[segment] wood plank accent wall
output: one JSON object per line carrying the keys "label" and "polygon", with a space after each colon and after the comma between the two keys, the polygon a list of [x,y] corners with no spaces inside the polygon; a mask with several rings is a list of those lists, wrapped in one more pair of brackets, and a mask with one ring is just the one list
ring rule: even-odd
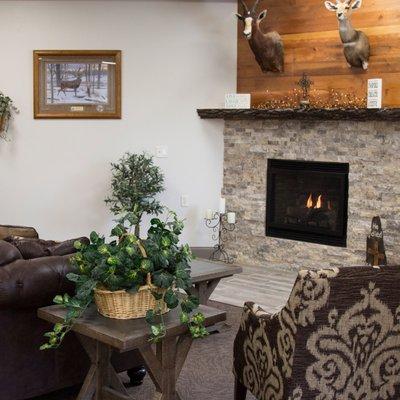
{"label": "wood plank accent wall", "polygon": [[[313,88],[323,95],[328,95],[330,89],[354,93],[361,97],[366,96],[367,78],[383,78],[383,105],[389,107],[400,107],[400,0],[363,0],[362,8],[354,12],[351,19],[354,27],[365,32],[369,37],[371,45],[370,69],[366,72],[361,69],[349,69],[343,54],[343,47],[339,37],[338,24],[335,13],[327,11],[322,0],[260,0],[259,10],[268,9],[268,14],[261,25],[264,31],[270,28],[279,32],[282,36],[285,47],[285,70],[283,74],[263,73],[256,62],[247,42],[243,35],[243,24],[239,21],[238,30],[238,63],[237,86],[238,93],[251,93],[254,105],[265,99],[267,89],[272,96],[281,97],[288,93],[295,87],[303,72],[309,74],[314,82]],[[247,0],[247,5],[252,5],[252,0]],[[241,14],[242,8],[238,5]]]}

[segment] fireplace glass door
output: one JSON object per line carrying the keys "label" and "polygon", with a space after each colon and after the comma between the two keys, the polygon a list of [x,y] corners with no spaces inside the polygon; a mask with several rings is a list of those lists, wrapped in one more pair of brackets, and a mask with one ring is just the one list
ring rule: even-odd
{"label": "fireplace glass door", "polygon": [[344,163],[334,163],[282,160],[268,160],[267,184],[267,202],[266,235],[270,236],[331,245],[345,247],[347,236],[348,188],[348,181],[349,165]]}

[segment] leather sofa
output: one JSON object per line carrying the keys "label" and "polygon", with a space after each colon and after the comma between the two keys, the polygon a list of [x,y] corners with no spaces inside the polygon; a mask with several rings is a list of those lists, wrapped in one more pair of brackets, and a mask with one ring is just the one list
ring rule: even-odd
{"label": "leather sofa", "polygon": [[[31,239],[11,238],[0,240],[0,382],[0,400],[23,400],[77,384],[82,382],[89,367],[89,359],[74,334],[67,335],[61,347],[56,350],[40,351],[38,347],[46,341],[42,334],[51,329],[51,325],[37,317],[37,308],[50,305],[55,295],[68,292],[72,294],[74,290],[73,284],[66,279],[66,274],[72,270],[69,261],[70,255],[53,255],[59,253],[73,253],[72,241],[60,244],[55,242],[42,241],[30,232]],[[143,361],[137,353],[130,352],[123,355],[115,354],[112,360],[118,372],[123,371],[142,365]],[[22,230],[16,231],[11,228],[11,232],[21,236]],[[0,235],[5,232],[0,227]],[[30,253],[36,253],[34,259]],[[9,226],[6,232],[10,234]]]}

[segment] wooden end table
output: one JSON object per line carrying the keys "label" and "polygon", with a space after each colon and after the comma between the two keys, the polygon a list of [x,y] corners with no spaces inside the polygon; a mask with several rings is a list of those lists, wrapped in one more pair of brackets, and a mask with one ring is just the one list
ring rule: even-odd
{"label": "wooden end table", "polygon": [[191,262],[191,277],[193,285],[191,292],[194,295],[199,299],[200,304],[206,304],[221,279],[229,277],[242,272],[242,268],[234,265],[228,265],[224,263],[200,259],[197,259]]}
{"label": "wooden end table", "polygon": [[[192,339],[186,326],[182,325],[179,320],[179,313],[177,309],[173,310],[164,316],[166,327],[166,337],[153,347],[148,341],[149,335],[149,327],[144,319],[128,320],[116,320],[103,317],[97,312],[96,307],[92,306],[75,322],[73,329],[91,360],[91,366],[78,396],[76,400],[92,400],[93,396],[95,400],[133,400],[123,384],[111,363],[111,354],[113,349],[119,352],[123,352],[138,349],[146,363],[149,374],[156,388],[155,400],[181,400],[176,390],[176,383],[186,359],[192,343]],[[51,306],[38,309],[38,316],[43,319],[52,323],[63,322],[66,312],[65,308],[58,306]],[[205,315],[205,325],[210,326],[226,320],[226,312],[202,305],[198,309]]]}

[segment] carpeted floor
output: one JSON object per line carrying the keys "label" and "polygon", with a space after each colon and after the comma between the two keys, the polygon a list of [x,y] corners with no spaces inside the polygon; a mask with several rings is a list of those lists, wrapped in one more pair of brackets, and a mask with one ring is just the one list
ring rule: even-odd
{"label": "carpeted floor", "polygon": [[[227,311],[227,320],[225,324],[220,327],[220,333],[211,335],[205,339],[201,340],[195,341],[190,351],[189,355],[178,382],[178,392],[183,400],[233,400],[232,354],[233,342],[240,322],[241,308],[227,305],[222,303],[210,302],[210,306],[216,307]],[[142,386],[129,389],[134,400],[149,400],[153,399],[154,387],[150,379],[147,376]],[[75,400],[77,394],[76,389],[56,393],[34,399],[35,400]],[[246,400],[254,400],[254,397],[249,394]],[[128,381],[127,377],[122,374],[123,381]]]}

